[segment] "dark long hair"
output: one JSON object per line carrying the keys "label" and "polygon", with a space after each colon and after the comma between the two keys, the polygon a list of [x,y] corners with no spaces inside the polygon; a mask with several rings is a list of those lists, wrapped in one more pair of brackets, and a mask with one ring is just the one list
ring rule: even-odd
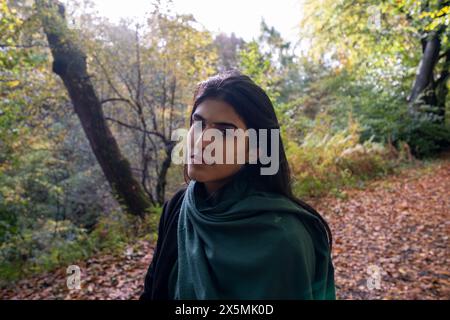
{"label": "dark long hair", "polygon": [[[194,94],[194,102],[190,117],[190,126],[192,126],[192,115],[199,104],[208,99],[222,100],[232,106],[237,114],[242,118],[248,129],[278,129],[280,128],[272,102],[263,89],[253,82],[250,77],[242,74],[236,70],[230,70],[209,78],[198,85]],[[327,236],[331,251],[332,245],[332,234],[327,222],[317,211],[305,202],[295,197],[292,191],[290,168],[286,156],[282,140],[280,135],[279,140],[279,169],[277,173],[273,175],[260,175],[260,168],[263,166],[258,159],[257,164],[245,164],[246,170],[250,170],[250,175],[258,188],[263,191],[277,193],[285,196],[315,216],[319,218],[323,226]],[[267,155],[271,149],[270,144],[271,139],[270,134],[271,130],[268,130],[268,142]],[[185,164],[184,171],[185,182],[190,181]]]}

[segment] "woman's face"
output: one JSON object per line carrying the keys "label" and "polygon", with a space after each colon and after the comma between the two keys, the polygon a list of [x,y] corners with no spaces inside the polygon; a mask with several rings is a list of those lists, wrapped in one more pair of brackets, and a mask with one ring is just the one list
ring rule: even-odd
{"label": "woman's face", "polygon": [[[235,111],[233,107],[225,102],[218,100],[208,99],[199,104],[192,115],[192,125],[188,134],[188,143],[191,143],[191,152],[187,155],[189,156],[188,169],[188,175],[190,179],[205,183],[220,185],[237,172],[243,165],[241,161],[237,161],[238,149],[237,137],[230,136],[226,136],[225,129],[239,129],[246,130],[247,128],[240,116]],[[205,130],[213,128],[220,130],[222,133],[219,138],[222,142],[222,155],[211,152],[211,156],[220,158],[219,163],[213,161],[209,162],[208,158],[205,159],[204,155],[209,153],[204,152],[206,147],[214,141],[214,138],[206,139]],[[201,121],[201,127],[200,134],[196,137],[194,134],[195,121]],[[248,141],[245,137],[245,157],[247,160],[248,152]],[[203,155],[201,163],[193,163],[195,157],[200,160],[200,155]],[[231,164],[226,158],[233,159]],[[208,149],[213,150],[212,145]]]}

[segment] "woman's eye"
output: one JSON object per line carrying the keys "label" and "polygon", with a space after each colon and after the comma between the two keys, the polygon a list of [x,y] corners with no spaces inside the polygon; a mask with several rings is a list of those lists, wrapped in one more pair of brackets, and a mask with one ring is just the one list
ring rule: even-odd
{"label": "woman's eye", "polygon": [[223,136],[231,135],[233,133],[233,129],[231,128],[222,128],[224,129],[219,129],[221,132]]}

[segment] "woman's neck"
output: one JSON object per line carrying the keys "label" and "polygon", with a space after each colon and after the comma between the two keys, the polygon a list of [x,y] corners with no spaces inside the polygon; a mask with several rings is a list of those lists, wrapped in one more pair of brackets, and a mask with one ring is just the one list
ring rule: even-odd
{"label": "woman's neck", "polygon": [[210,182],[205,182],[204,185],[206,193],[210,196],[218,190],[223,186],[230,180],[228,179],[223,180]]}
{"label": "woman's neck", "polygon": [[237,173],[221,180],[206,182],[203,183],[204,187],[205,190],[208,196],[210,196],[212,195],[226,184],[231,180],[237,178],[240,172],[242,174],[242,168],[241,171],[237,171],[239,172]]}

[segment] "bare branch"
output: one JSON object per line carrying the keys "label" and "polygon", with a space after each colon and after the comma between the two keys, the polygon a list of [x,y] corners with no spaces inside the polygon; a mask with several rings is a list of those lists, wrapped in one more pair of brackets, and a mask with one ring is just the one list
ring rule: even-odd
{"label": "bare branch", "polygon": [[116,123],[127,128],[139,131],[149,135],[157,136],[157,137],[161,138],[164,143],[167,143],[167,140],[165,136],[159,132],[157,131],[146,130],[136,126],[123,122],[119,120],[108,117],[105,117],[106,120]]}

